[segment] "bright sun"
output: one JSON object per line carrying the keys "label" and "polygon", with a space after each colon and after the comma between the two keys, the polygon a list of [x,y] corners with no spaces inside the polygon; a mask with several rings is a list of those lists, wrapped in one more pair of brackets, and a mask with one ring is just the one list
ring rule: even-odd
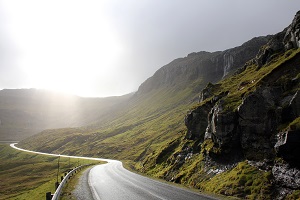
{"label": "bright sun", "polygon": [[[36,87],[46,89],[56,90],[82,96],[93,96],[91,87],[113,77],[115,70],[114,65],[122,53],[122,45],[118,36],[103,13],[99,9],[102,5],[94,8],[86,3],[84,4],[67,2],[70,9],[66,13],[64,9],[58,7],[50,3],[48,4],[42,3],[38,6],[40,10],[12,19],[12,23],[19,24],[12,27],[12,34],[15,34],[15,41],[20,50],[20,58],[17,62],[23,68],[21,69],[26,75],[26,83],[27,87]],[[20,4],[19,9],[13,12],[19,12],[20,16],[25,12]],[[102,83],[97,87],[105,87]],[[82,11],[82,15],[77,13]]]}

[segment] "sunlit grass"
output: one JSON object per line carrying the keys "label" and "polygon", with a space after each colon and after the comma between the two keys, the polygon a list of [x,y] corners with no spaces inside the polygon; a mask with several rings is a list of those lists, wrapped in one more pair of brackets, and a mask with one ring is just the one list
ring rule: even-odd
{"label": "sunlit grass", "polygon": [[[1,161],[0,166],[0,199],[45,199],[46,192],[50,192],[54,193],[55,189],[55,183],[57,178],[58,160],[58,156],[47,156],[24,152],[12,148],[7,144],[0,144],[0,157]],[[58,178],[60,182],[62,176],[70,169],[82,164],[99,163],[98,161],[80,160],[82,159],[68,158],[60,157]]]}
{"label": "sunlit grass", "polygon": [[240,163],[233,169],[229,171],[219,174],[208,180],[197,184],[200,188],[206,191],[217,193],[229,196],[235,196],[243,198],[252,199],[271,199],[271,190],[272,190],[271,186],[270,177],[272,176],[271,172],[267,172],[260,170],[255,167],[251,166],[245,161]]}
{"label": "sunlit grass", "polygon": [[[211,140],[206,140],[201,144],[194,141],[185,139],[186,129],[184,118],[188,110],[196,109],[211,101],[212,97],[200,103],[197,102],[199,93],[194,91],[193,87],[208,85],[200,81],[191,84],[192,87],[163,87],[137,97],[124,108],[118,111],[119,117],[102,124],[78,129],[69,129],[48,130],[32,138],[21,142],[22,147],[64,154],[81,155],[127,160],[131,167],[150,176],[162,178],[171,177],[174,182],[206,191],[224,194],[225,189],[228,195],[239,196],[246,194],[247,198],[254,199],[264,198],[258,195],[264,191],[268,199],[270,190],[269,183],[271,178],[269,172],[256,170],[245,162],[242,162],[231,170],[217,175],[207,173],[209,167],[213,168],[217,166],[205,166],[204,154],[217,153],[221,150],[216,148]],[[292,50],[275,58],[272,62],[259,68],[254,64],[248,67],[243,71],[219,82],[213,91],[213,96],[228,92],[227,96],[222,99],[224,106],[223,112],[235,112],[246,96],[265,84],[272,75],[285,64],[300,54],[300,50]],[[175,154],[181,151],[186,146],[199,148],[190,159],[180,166],[176,166],[172,160]],[[291,73],[276,80],[276,84],[280,84],[299,75]],[[299,127],[299,117],[292,122],[288,122],[285,126]],[[235,189],[226,190],[229,186],[238,187]],[[288,91],[290,96],[294,91]]]}

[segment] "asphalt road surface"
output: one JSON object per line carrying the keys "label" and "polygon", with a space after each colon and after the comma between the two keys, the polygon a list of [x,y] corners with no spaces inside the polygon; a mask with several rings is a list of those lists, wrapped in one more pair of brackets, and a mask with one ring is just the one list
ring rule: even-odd
{"label": "asphalt road surface", "polygon": [[89,184],[93,194],[94,199],[99,200],[165,200],[203,200],[214,199],[188,190],[187,190],[154,180],[134,173],[127,170],[123,167],[121,161],[110,161],[106,164],[96,166],[91,169],[89,175]]}
{"label": "asphalt road surface", "polygon": [[[216,198],[209,197],[195,192],[171,185],[148,178],[134,173],[127,170],[122,166],[122,162],[114,160],[98,158],[94,158],[74,156],[61,155],[38,152],[36,152],[15,147],[15,144],[11,144],[10,146],[16,149],[28,152],[34,153],[54,156],[69,157],[86,159],[106,161],[106,164],[98,165],[89,170],[88,177],[88,184],[92,193],[93,198],[96,200],[211,200]],[[90,193],[87,190],[86,193]]]}

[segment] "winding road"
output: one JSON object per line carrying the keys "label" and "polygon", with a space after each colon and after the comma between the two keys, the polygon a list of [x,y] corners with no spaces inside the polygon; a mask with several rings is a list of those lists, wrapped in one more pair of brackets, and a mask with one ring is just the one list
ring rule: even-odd
{"label": "winding road", "polygon": [[38,152],[23,149],[16,147],[15,143],[10,145],[12,147],[19,150],[34,153],[46,155],[66,157],[86,159],[104,161],[108,162],[106,164],[98,165],[91,169],[88,175],[88,183],[94,199],[97,200],[166,200],[210,200],[215,198],[210,197],[185,189],[171,185],[161,182],[136,174],[125,169],[120,161],[107,159],[73,156],[61,155]]}

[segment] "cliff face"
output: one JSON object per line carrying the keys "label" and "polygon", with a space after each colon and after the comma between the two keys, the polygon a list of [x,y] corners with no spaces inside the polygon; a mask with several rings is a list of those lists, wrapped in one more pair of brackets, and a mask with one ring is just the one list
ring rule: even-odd
{"label": "cliff face", "polygon": [[[256,155],[252,157],[246,157],[250,159],[259,159],[262,157],[266,158],[273,153],[269,150],[273,148],[275,144],[270,144],[269,138],[277,132],[279,125],[289,123],[299,117],[299,85],[300,79],[299,75],[300,69],[300,55],[296,54],[295,56],[280,63],[263,77],[259,77],[259,81],[250,76],[250,80],[239,83],[238,91],[246,88],[254,91],[242,93],[241,102],[232,109],[226,109],[228,102],[226,98],[229,92],[217,88],[223,88],[220,84],[216,85],[210,84],[200,93],[200,102],[210,98],[210,100],[193,110],[186,116],[185,121],[188,131],[187,138],[200,138],[205,135],[205,139],[210,138],[221,148],[225,147],[233,140],[240,138],[243,149],[255,149]],[[288,49],[283,48],[295,40],[293,36],[289,41],[285,38],[282,42],[281,49],[277,49],[274,53],[270,55],[269,62],[275,61],[271,59],[275,52],[286,52]],[[272,48],[273,42],[279,38],[277,33],[263,49]],[[300,22],[300,15],[298,12],[293,22],[292,27],[297,27],[296,21]],[[285,35],[293,35],[290,31],[294,29],[289,28]],[[256,145],[260,142],[265,140],[269,141],[262,145]],[[205,126],[205,134],[199,134],[199,132],[203,132]],[[261,151],[254,146],[261,146]],[[290,52],[288,52],[285,57],[289,56]],[[222,92],[217,95],[214,94],[218,92]],[[250,86],[255,83],[255,87]],[[203,128],[196,128],[200,126]]]}
{"label": "cliff face", "polygon": [[287,50],[289,50],[293,48],[299,48],[300,46],[300,11],[298,11],[295,16],[292,22],[286,29],[279,33],[275,35],[269,40],[267,44],[260,48],[259,52],[256,57],[256,62],[259,68],[260,67],[270,61],[271,61],[275,54],[281,53]]}
{"label": "cliff face", "polygon": [[287,50],[293,48],[299,48],[300,46],[300,11],[298,11],[290,26],[287,29],[286,33],[284,37],[284,43],[285,47]]}
{"label": "cliff face", "polygon": [[137,94],[138,95],[144,94],[150,92],[151,90],[163,87],[184,87],[194,81],[198,79],[202,79],[204,83],[211,82],[216,82],[220,80],[226,76],[226,75],[230,74],[242,66],[256,55],[260,47],[268,42],[271,36],[266,36],[264,37],[258,37],[251,40],[238,47],[226,50],[222,52],[215,52],[211,53],[202,51],[203,52],[193,53],[189,54],[187,57],[177,59],[166,65],[160,69],[151,77],[144,82],[139,88]]}
{"label": "cliff face", "polygon": [[[260,169],[272,172],[274,192],[273,197],[280,199],[289,194],[294,190],[300,190],[300,161],[299,157],[300,149],[300,114],[299,110],[300,106],[300,53],[294,48],[299,48],[300,14],[298,11],[292,24],[282,32],[273,36],[269,42],[261,48],[252,66],[247,66],[241,74],[237,74],[231,78],[232,83],[238,84],[237,90],[231,89],[226,87],[226,80],[217,85],[209,84],[201,93],[200,105],[189,112],[185,118],[185,123],[188,130],[186,136],[189,139],[199,140],[203,143],[211,140],[212,146],[205,157],[219,162],[220,166],[225,163],[223,157],[240,160],[247,159],[253,165]],[[239,82],[232,82],[237,80],[242,80]],[[256,72],[260,76],[255,76]],[[294,53],[292,57],[289,56]]]}
{"label": "cliff face", "polygon": [[[189,110],[184,119],[186,130],[181,138],[176,139],[147,156],[137,168],[142,171],[165,179],[173,182],[180,183],[206,191],[216,193],[248,199],[300,199],[300,161],[299,157],[300,149],[300,91],[300,51],[299,47],[300,13],[298,11],[291,25],[281,32],[277,34],[263,38],[256,38],[239,47],[222,52],[208,53],[209,52],[194,53],[185,58],[179,59],[174,61],[160,70],[140,87],[139,92],[143,93],[158,87],[172,85],[175,81],[196,78],[205,78],[207,85],[199,94],[199,103]],[[195,62],[188,63],[193,57]],[[256,51],[252,51],[255,47]]]}

